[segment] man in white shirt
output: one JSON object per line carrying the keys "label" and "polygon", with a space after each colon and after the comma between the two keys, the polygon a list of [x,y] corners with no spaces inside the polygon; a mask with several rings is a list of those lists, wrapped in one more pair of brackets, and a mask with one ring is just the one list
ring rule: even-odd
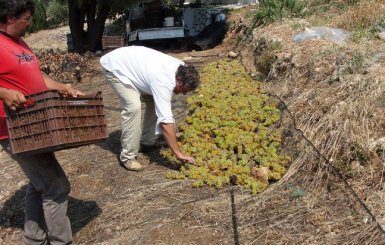
{"label": "man in white shirt", "polygon": [[[171,108],[171,102],[173,93],[186,93],[195,89],[200,84],[199,75],[196,69],[192,66],[185,65],[183,61],[149,48],[138,46],[130,46],[116,49],[101,57],[100,62],[106,71],[105,74],[112,87],[119,97],[122,109],[122,134],[121,138],[122,150],[120,156],[120,160],[127,169],[132,170],[142,170],[143,166],[136,160],[140,146],[145,147],[154,146],[159,134],[163,134],[166,141],[171,150],[178,159],[194,164],[195,159],[181,152],[177,142],[174,125],[175,123]],[[141,127],[141,99],[146,105],[143,122],[143,131]]]}

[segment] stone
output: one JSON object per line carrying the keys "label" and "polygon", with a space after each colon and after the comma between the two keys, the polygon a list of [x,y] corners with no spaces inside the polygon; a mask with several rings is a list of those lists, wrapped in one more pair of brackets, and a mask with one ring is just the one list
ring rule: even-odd
{"label": "stone", "polygon": [[230,51],[228,54],[229,57],[232,58],[236,58],[238,55],[239,54],[233,51]]}
{"label": "stone", "polygon": [[104,55],[102,54],[104,53],[100,50],[99,50],[95,52],[95,55],[100,56]]}
{"label": "stone", "polygon": [[385,150],[385,137],[383,137],[372,141],[369,145],[369,148],[372,150],[376,148],[377,147],[384,148]]}
{"label": "stone", "polygon": [[267,183],[268,181],[270,171],[268,167],[253,167],[251,171],[251,174],[256,178],[262,182]]}
{"label": "stone", "polygon": [[355,172],[360,172],[363,168],[363,166],[357,161],[352,161],[351,164],[351,169]]}
{"label": "stone", "polygon": [[381,31],[383,32],[378,33],[378,37],[383,40],[385,41],[385,31]]}

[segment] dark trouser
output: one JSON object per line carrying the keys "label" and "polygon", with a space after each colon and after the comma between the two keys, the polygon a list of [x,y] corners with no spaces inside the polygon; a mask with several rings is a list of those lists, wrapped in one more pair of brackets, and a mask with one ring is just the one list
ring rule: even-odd
{"label": "dark trouser", "polygon": [[66,176],[63,170],[56,159],[53,153],[49,153],[32,155],[19,155],[11,156],[10,153],[9,140],[0,140],[0,146],[18,163],[30,182],[27,187],[26,193],[25,208],[24,240],[25,244],[73,244],[72,233],[70,223],[67,216],[68,198],[68,194],[70,190],[70,186]]}

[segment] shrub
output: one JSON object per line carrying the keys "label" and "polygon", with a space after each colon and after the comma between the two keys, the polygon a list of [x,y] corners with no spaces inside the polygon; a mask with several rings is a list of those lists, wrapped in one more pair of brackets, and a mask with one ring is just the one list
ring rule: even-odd
{"label": "shrub", "polygon": [[368,29],[381,22],[382,19],[384,19],[385,5],[383,0],[369,0],[367,1],[363,1],[349,7],[348,11],[341,15],[338,20],[338,26],[345,29],[350,30]]}
{"label": "shrub", "polygon": [[59,0],[53,0],[48,3],[47,12],[47,18],[48,22],[52,25],[55,25],[63,23],[68,23],[68,6],[66,2],[67,1]]}
{"label": "shrub", "polygon": [[300,17],[304,15],[307,2],[306,0],[260,0],[259,10],[255,13],[254,20],[257,25],[265,24],[276,20],[280,20],[285,17]]}
{"label": "shrub", "polygon": [[282,49],[282,44],[278,41],[273,41],[267,38],[262,36],[257,39],[255,45],[256,47],[254,51],[254,63],[258,70],[263,76],[263,78],[268,76],[272,66],[277,59],[276,52]]}
{"label": "shrub", "polygon": [[34,22],[29,30],[30,32],[34,32],[45,28],[47,27],[46,16],[46,11],[44,5],[45,4],[41,1],[35,1],[35,10],[32,21]]}

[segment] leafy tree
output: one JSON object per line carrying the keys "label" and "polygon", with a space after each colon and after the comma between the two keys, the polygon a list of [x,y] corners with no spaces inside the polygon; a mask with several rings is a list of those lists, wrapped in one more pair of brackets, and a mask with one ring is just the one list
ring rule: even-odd
{"label": "leafy tree", "polygon": [[50,0],[46,9],[47,16],[47,20],[50,25],[55,25],[64,23],[68,23],[68,6],[65,0]]}
{"label": "leafy tree", "polygon": [[44,1],[38,0],[40,1],[35,1],[35,12],[33,18],[33,24],[30,29],[29,31],[33,32],[37,31],[46,27],[47,25],[46,18],[47,20],[45,5]]}
{"label": "leafy tree", "polygon": [[[95,51],[101,49],[101,40],[103,35],[106,19],[110,16],[114,16],[118,13],[123,11],[129,5],[130,1],[108,0],[68,0],[69,18],[69,24],[72,36],[73,43],[75,51],[81,53],[86,50]],[[87,30],[84,30],[85,24],[87,24]]]}

